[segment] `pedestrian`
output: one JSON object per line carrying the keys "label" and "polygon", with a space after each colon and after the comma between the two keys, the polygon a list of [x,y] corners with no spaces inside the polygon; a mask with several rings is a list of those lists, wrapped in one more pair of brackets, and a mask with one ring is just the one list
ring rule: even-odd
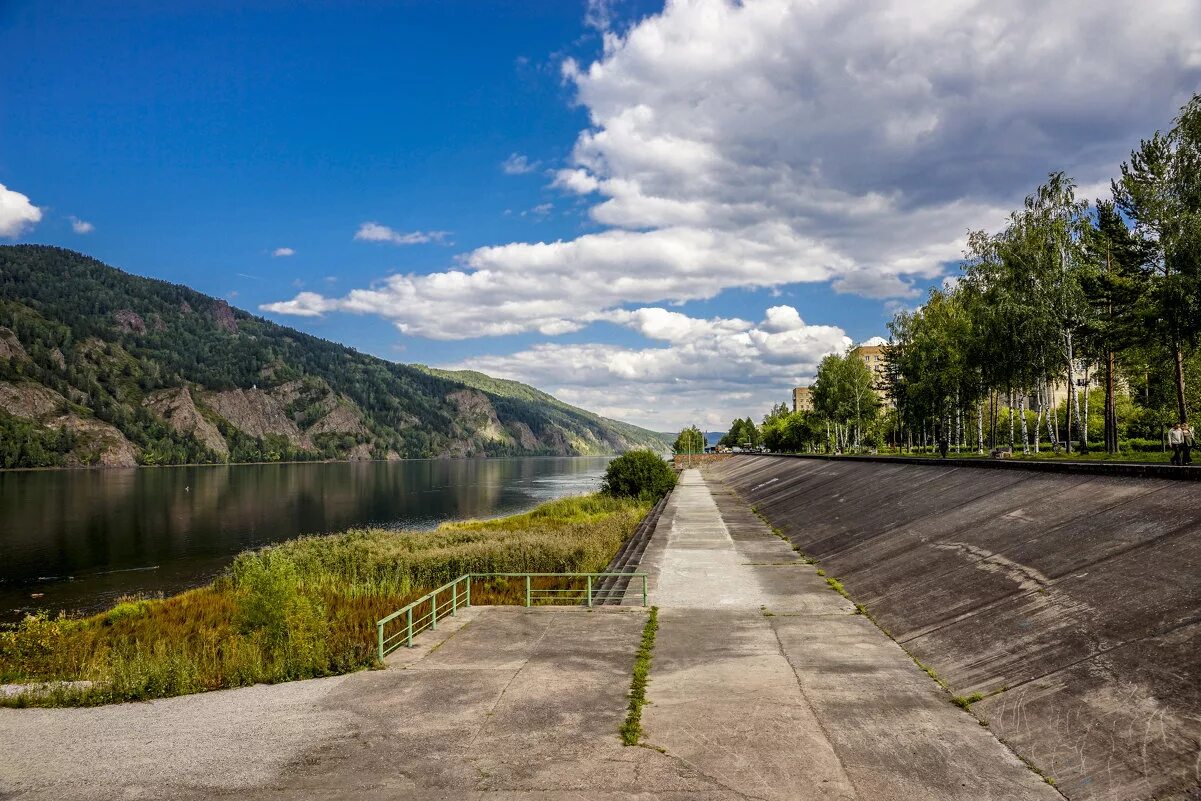
{"label": "pedestrian", "polygon": [[1186,421],[1182,426],[1182,446],[1181,450],[1182,454],[1181,465],[1192,465],[1191,451],[1196,445],[1194,434],[1189,424]]}
{"label": "pedestrian", "polygon": [[1168,431],[1168,443],[1172,451],[1171,464],[1177,466],[1183,465],[1182,459],[1184,440],[1183,424],[1178,422]]}

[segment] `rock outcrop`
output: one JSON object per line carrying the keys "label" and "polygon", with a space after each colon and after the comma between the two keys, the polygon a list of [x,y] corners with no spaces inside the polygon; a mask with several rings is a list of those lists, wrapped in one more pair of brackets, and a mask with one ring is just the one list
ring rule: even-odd
{"label": "rock outcrop", "polygon": [[471,433],[475,438],[498,443],[510,443],[512,438],[499,421],[496,411],[487,396],[478,390],[465,388],[448,394],[446,399],[454,405],[460,419],[468,424]]}
{"label": "rock outcrop", "polygon": [[15,333],[11,329],[0,326],[0,359],[14,359],[20,361],[24,361],[28,360],[28,355],[21,344]]}
{"label": "rock outcrop", "polygon": [[135,312],[129,309],[124,309],[114,312],[113,317],[114,321],[119,329],[140,334],[146,332],[146,326],[142,317]]}
{"label": "rock outcrop", "polygon": [[0,380],[0,408],[12,415],[17,417],[41,421],[49,417],[64,413],[69,405],[62,395],[43,385],[31,382],[16,383]]}
{"label": "rock outcrop", "polygon": [[206,393],[201,398],[202,402],[238,429],[251,436],[261,438],[270,435],[284,436],[292,445],[302,446],[305,438],[296,424],[287,414],[283,405],[269,393],[261,389],[253,388]]}
{"label": "rock outcrop", "polygon": [[357,408],[345,401],[341,401],[327,414],[321,418],[304,432],[306,438],[311,441],[319,435],[332,433],[365,436],[369,435],[368,429],[364,426],[361,415]]}
{"label": "rock outcrop", "polygon": [[73,414],[68,414],[46,421],[47,428],[66,429],[75,436],[77,443],[72,454],[68,455],[68,461],[76,464],[95,465],[106,467],[132,467],[138,464],[138,450],[119,430],[109,424],[94,418],[86,418]]}
{"label": "rock outcrop", "polygon": [[223,459],[228,458],[229,452],[228,444],[215,425],[204,417],[196,406],[189,388],[183,387],[157,391],[146,397],[143,402],[146,407],[174,430],[194,436],[205,447]]}

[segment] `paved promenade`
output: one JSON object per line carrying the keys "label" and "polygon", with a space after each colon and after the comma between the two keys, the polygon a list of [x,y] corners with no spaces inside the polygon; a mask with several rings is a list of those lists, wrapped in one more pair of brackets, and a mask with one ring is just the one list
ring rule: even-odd
{"label": "paved promenade", "polygon": [[650,743],[723,785],[758,799],[843,799],[925,801],[965,799],[1056,799],[1062,797],[1018,760],[970,715],[951,704],[948,696],[903,651],[837,593],[737,499],[689,469],[674,494],[642,566],[654,574],[652,598],[662,611],[644,727]]}
{"label": "paved promenade", "polygon": [[394,655],[387,670],[94,709],[0,710],[0,799],[218,798],[536,801],[711,801],[841,799],[920,801],[1059,799],[1058,793],[1027,769],[968,714],[953,706],[944,692],[736,499],[689,470],[668,504],[644,560],[661,618],[643,721],[647,747],[622,747],[619,737],[634,655],[646,615],[640,608],[553,608],[473,607]]}

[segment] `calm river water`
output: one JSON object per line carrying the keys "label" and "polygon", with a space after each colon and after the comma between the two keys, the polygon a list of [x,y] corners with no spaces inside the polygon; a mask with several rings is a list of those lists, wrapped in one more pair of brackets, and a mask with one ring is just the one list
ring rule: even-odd
{"label": "calm river water", "polygon": [[492,517],[521,512],[549,499],[596,490],[608,457],[579,457],[221,466],[0,473],[0,619],[12,620],[33,609],[95,611],[130,593],[171,593],[204,583],[220,572],[239,551],[305,534],[333,532],[355,527],[428,529],[445,520]]}

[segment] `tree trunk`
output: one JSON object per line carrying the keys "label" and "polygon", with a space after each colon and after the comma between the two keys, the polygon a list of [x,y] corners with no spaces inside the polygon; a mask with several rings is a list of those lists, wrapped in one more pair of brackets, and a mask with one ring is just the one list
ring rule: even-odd
{"label": "tree trunk", "polygon": [[1037,406],[1037,414],[1034,429],[1033,450],[1036,455],[1040,452],[1041,430],[1045,408],[1042,397],[1042,380],[1036,383],[1034,399]]}
{"label": "tree trunk", "polygon": [[1021,423],[1020,427],[1023,447],[1022,450],[1023,454],[1029,454],[1029,436],[1027,422],[1025,416],[1025,410],[1026,394],[1025,390],[1020,390],[1019,402],[1018,400],[1019,415]]}
{"label": "tree trunk", "polygon": [[1044,380],[1043,391],[1043,404],[1046,410],[1046,428],[1048,432],[1048,436],[1053,449],[1058,446],[1057,416],[1056,407],[1052,402],[1053,398],[1050,385]]}
{"label": "tree trunk", "polygon": [[1084,384],[1083,395],[1084,399],[1083,412],[1083,421],[1084,439],[1087,447],[1090,403],[1090,363],[1086,362],[1084,372]]}
{"label": "tree trunk", "polygon": [[1009,428],[1008,437],[1008,445],[1012,453],[1015,445],[1015,426],[1014,413],[1013,392],[1012,387],[1008,388],[1007,407]]}
{"label": "tree trunk", "polygon": [[1070,331],[1064,331],[1067,366],[1067,385],[1068,393],[1066,415],[1065,449],[1069,453],[1071,452],[1072,434],[1072,420],[1073,402],[1075,398],[1074,353],[1072,335]]}
{"label": "tree trunk", "polygon": [[962,406],[960,402],[960,396],[957,389],[955,402],[956,410],[955,437],[955,448],[956,454],[960,453],[963,435],[963,423]]}
{"label": "tree trunk", "polygon": [[977,434],[978,446],[977,453],[982,456],[984,452],[984,437],[983,424],[984,404],[983,399],[979,399],[977,407]]}
{"label": "tree trunk", "polygon": [[1105,421],[1105,441],[1106,451],[1111,454],[1116,454],[1118,450],[1117,421],[1116,412],[1115,363],[1115,354],[1112,350],[1107,353],[1106,370]]}
{"label": "tree trunk", "polygon": [[1188,421],[1185,397],[1185,381],[1181,347],[1174,339],[1172,345],[1174,353],[1175,369],[1175,377],[1178,411],[1178,418],[1180,422],[1185,423]]}

